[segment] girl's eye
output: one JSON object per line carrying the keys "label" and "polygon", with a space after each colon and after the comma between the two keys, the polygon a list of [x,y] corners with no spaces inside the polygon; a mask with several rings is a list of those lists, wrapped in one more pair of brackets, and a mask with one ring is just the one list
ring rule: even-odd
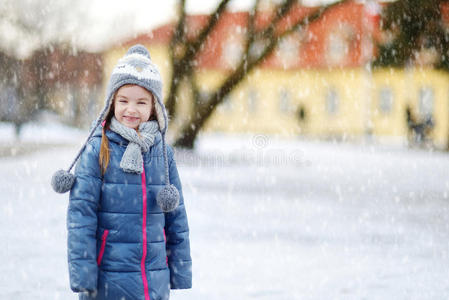
{"label": "girl's eye", "polygon": [[119,100],[120,103],[127,103],[127,101],[123,99]]}
{"label": "girl's eye", "polygon": [[138,104],[146,105],[148,103],[144,102],[138,102]]}

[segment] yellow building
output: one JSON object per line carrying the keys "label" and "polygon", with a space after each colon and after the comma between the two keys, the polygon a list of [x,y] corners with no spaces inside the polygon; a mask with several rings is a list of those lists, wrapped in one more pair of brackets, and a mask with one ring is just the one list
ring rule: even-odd
{"label": "yellow building", "polygon": [[[429,68],[403,69],[378,69],[371,72],[365,70],[358,34],[359,30],[352,15],[348,16],[347,9],[361,9],[359,4],[351,2],[332,15],[327,16],[326,22],[335,22],[339,25],[328,31],[328,24],[317,24],[307,30],[315,35],[314,40],[302,42],[299,48],[296,40],[290,39],[290,44],[284,45],[262,65],[248,75],[215,111],[202,130],[206,132],[245,133],[259,133],[292,137],[305,136],[315,138],[355,139],[369,137],[374,139],[405,143],[410,133],[407,118],[407,109],[418,123],[431,118],[433,123],[428,136],[437,148],[447,148],[449,141],[449,74]],[[240,22],[242,27],[246,25],[245,13],[229,13],[219,30],[211,61],[203,60],[204,68],[198,68],[196,79],[203,92],[212,91],[221,84],[229,72],[229,68],[223,67],[233,61],[239,33],[233,29]],[[113,48],[105,53],[105,74],[107,79],[117,61],[126,51],[129,45],[136,42],[144,44],[150,51],[153,61],[160,67],[164,83],[164,94],[167,95],[171,69],[168,49],[171,25],[166,25],[126,43],[124,47]],[[175,133],[184,121],[181,117],[188,116],[193,107],[187,91],[177,103],[180,117],[171,123]],[[309,56],[312,48],[315,56]],[[282,52],[284,48],[291,52]]]}

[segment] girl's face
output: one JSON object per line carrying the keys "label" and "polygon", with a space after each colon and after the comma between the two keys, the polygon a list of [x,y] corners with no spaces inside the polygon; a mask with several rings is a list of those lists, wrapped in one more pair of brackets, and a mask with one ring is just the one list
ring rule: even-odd
{"label": "girl's face", "polygon": [[153,107],[153,95],[147,90],[137,85],[124,85],[117,90],[114,100],[114,116],[120,123],[130,128],[137,129],[140,124],[149,120]]}

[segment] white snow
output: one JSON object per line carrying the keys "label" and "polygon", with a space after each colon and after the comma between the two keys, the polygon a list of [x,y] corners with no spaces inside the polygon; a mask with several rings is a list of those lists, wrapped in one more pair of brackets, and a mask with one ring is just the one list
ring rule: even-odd
{"label": "white snow", "polygon": [[[286,299],[449,299],[449,154],[369,144],[345,144],[300,140],[284,140],[262,135],[246,136],[202,135],[195,152],[177,151],[177,161],[189,218],[194,280],[192,290],[172,291],[172,299]],[[66,258],[66,236],[65,221],[68,195],[59,195],[52,191],[49,182],[54,170],[68,167],[86,133],[54,125],[48,132],[54,144],[31,154],[0,158],[0,242],[0,299],[77,299],[69,288]],[[36,126],[26,141],[38,137],[43,127]],[[0,128],[0,137],[7,131],[4,123]]]}

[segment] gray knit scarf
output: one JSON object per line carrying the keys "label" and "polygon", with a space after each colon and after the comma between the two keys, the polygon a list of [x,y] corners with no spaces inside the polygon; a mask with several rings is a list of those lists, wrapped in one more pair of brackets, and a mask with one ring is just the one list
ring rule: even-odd
{"label": "gray knit scarf", "polygon": [[138,129],[139,135],[136,130],[128,127],[122,124],[114,117],[111,118],[110,130],[118,134],[130,142],[129,143],[121,159],[120,166],[125,172],[142,174],[143,170],[143,161],[142,152],[147,152],[154,143],[156,133],[160,130],[157,121],[149,121],[140,124]]}

